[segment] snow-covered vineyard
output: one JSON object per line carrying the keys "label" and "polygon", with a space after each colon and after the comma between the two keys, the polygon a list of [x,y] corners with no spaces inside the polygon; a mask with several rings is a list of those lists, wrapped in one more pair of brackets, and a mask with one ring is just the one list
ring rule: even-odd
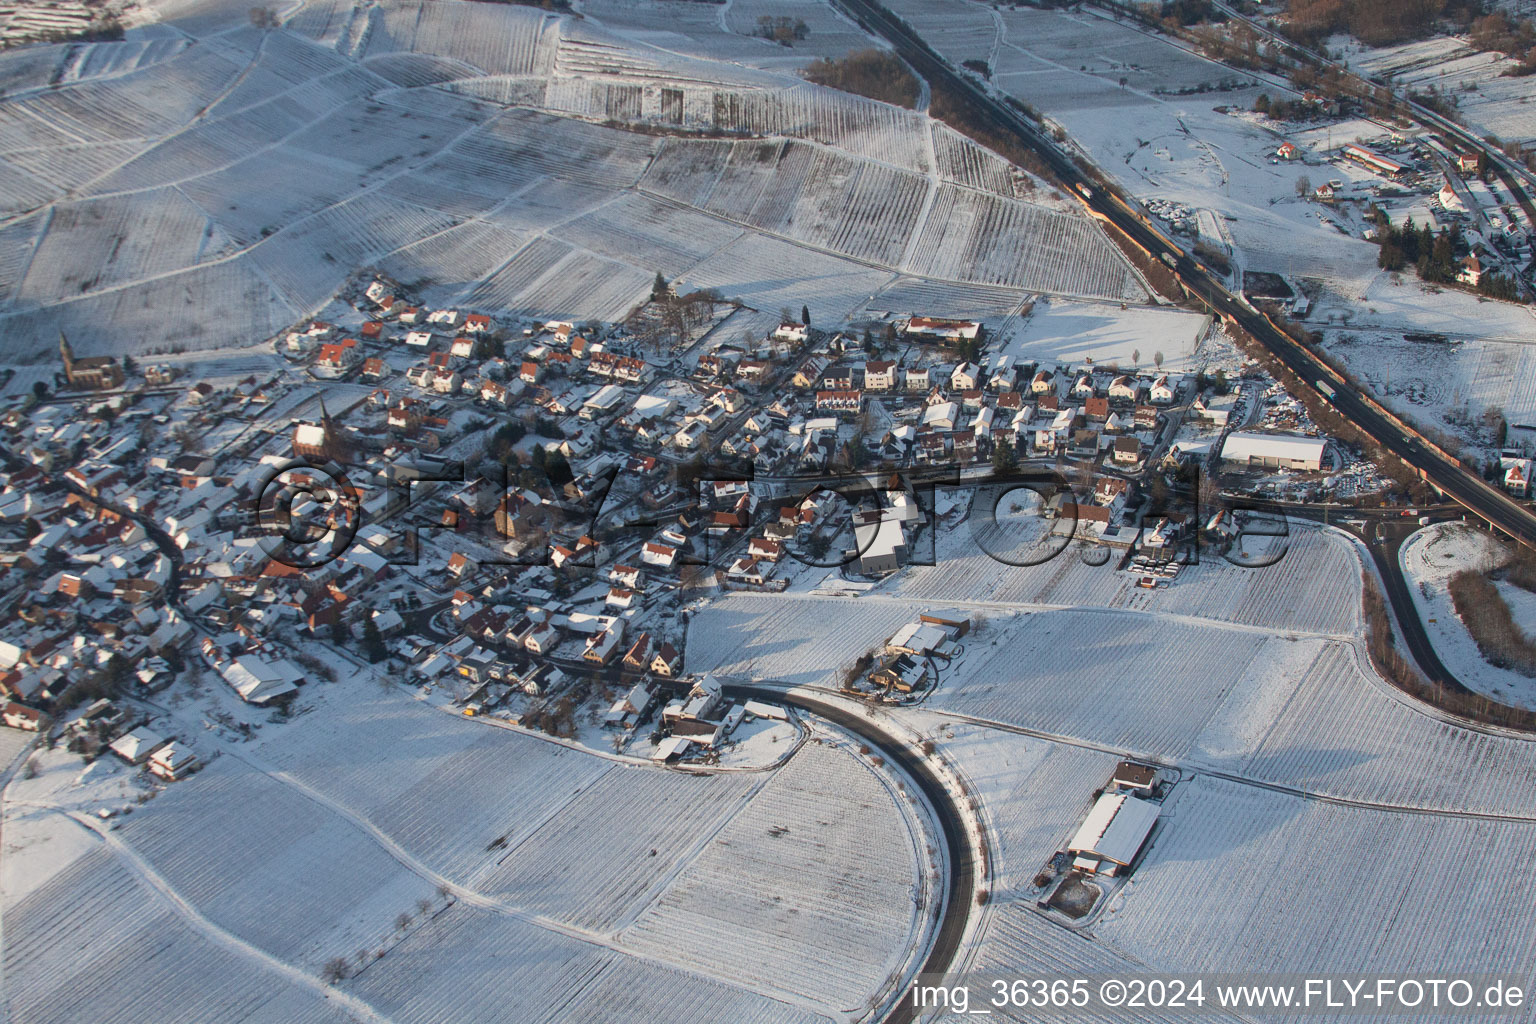
{"label": "snow-covered vineyard", "polygon": [[[969,968],[1023,976],[1038,971],[1411,970],[1430,963],[1490,971],[1520,971],[1534,944],[1523,866],[1533,862],[1536,818],[1525,782],[1536,767],[1536,742],[1450,722],[1387,685],[1371,670],[1359,638],[1359,556],[1336,536],[1309,527],[1292,535],[1289,557],[1264,570],[1202,565],[1168,591],[1145,593],[1121,585],[1115,572],[1068,557],[1029,570],[974,564],[961,555],[913,569],[859,597],[729,595],[706,606],[691,620],[688,654],[702,668],[790,685],[835,688],[856,652],[880,648],[898,627],[926,609],[949,619],[969,614],[973,626],[946,658],[934,658],[938,683],[919,705],[885,712],[934,742],[977,802],[987,836],[993,894]],[[1071,929],[1036,908],[1039,871],[1060,851],[1123,756],[1161,765],[1177,777],[1137,874]],[[1490,855],[1515,873],[1479,874],[1470,866]],[[829,620],[839,623],[837,642],[827,640]]]}
{"label": "snow-covered vineyard", "polygon": [[[17,360],[65,328],[81,352],[130,346],[140,353],[256,343],[323,305],[356,267],[373,263],[447,301],[540,315],[616,319],[642,298],[655,271],[768,308],[808,303],[827,319],[849,315],[901,276],[1006,289],[1006,307],[1037,291],[1143,302],[1141,281],[1092,222],[991,153],[920,114],[809,84],[790,74],[678,55],[601,27],[519,6],[416,0],[355,7],[325,2],[301,5],[278,31],[260,31],[225,11],[138,30],[128,42],[20,51],[0,57],[0,318]],[[762,141],[721,142],[628,132],[628,124],[749,134]],[[815,267],[789,295],[775,270],[787,262]]]}
{"label": "snow-covered vineyard", "polygon": [[[707,1021],[839,1020],[852,1007],[886,1000],[931,920],[934,837],[896,777],[839,741],[813,738],[776,771],[694,774],[607,758],[522,733],[475,723],[360,681],[319,699],[323,705],[269,741],[230,749],[188,786],[169,791],[112,827],[69,807],[67,769],[20,781],[7,793],[4,958],[14,1011],[38,1020],[275,1020],[327,989],[323,974],[338,957],[350,965],[334,996],[347,1020],[572,1020],[631,1020],[635,1005],[667,1006],[668,1019]],[[230,979],[218,1013],[201,1013],[185,987],[210,971]],[[76,958],[81,940],[101,955]],[[741,924],[729,941],[718,929]]]}

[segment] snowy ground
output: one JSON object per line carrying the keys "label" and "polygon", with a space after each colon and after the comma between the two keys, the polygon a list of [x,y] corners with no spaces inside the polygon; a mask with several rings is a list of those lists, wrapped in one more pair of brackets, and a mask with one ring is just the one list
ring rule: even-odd
{"label": "snowy ground", "polygon": [[[1510,553],[1487,533],[1458,524],[1431,526],[1414,534],[1400,549],[1400,560],[1425,627],[1438,654],[1445,665],[1465,686],[1509,704],[1536,710],[1536,679],[1486,663],[1471,635],[1456,611],[1446,585],[1450,577],[1461,570],[1488,571],[1506,562]],[[1536,615],[1521,619],[1521,613],[1532,609],[1530,594],[1508,584],[1499,584],[1500,592],[1509,600],[1517,622],[1526,622],[1529,629],[1536,630]]]}
{"label": "snowy ground", "polygon": [[[140,1020],[165,1017],[207,988],[199,981],[222,969],[266,987],[263,999],[236,998],[206,1020],[280,1020],[265,1003],[305,1005],[327,994],[355,1019],[418,1021],[468,1014],[473,1020],[568,1020],[555,1007],[592,1003],[589,1020],[632,1020],[633,1005],[666,1003],[671,1020],[842,1021],[850,1008],[883,1000],[918,939],[934,871],[921,814],[891,774],[824,731],[777,769],[698,775],[620,761],[440,711],[387,685],[359,678],[306,689],[303,714],[259,730],[254,741],[208,733],[196,703],[172,711],[170,723],[211,751],[208,767],[183,782],[159,788],[109,757],[87,771],[62,748],[39,755],[41,773],[16,780],[6,792],[5,854],[0,873],[6,923],[5,962],[14,1005],[28,1019]],[[696,920],[722,910],[725,891],[736,894],[728,916],[740,935],[728,950]],[[107,998],[124,971],[163,980],[139,985],[124,1003]],[[346,957],[355,976],[334,989],[320,983],[322,966]],[[72,934],[104,943],[100,957],[76,958]],[[629,991],[624,1010],[608,1002],[614,985]],[[97,819],[98,806],[132,810],[114,820]],[[498,981],[467,980],[495,963]]]}
{"label": "snowy ground", "polygon": [[[929,696],[886,713],[929,740],[958,776],[983,822],[989,852],[986,882],[993,892],[967,960],[972,969],[1302,971],[1342,965],[1361,970],[1516,970],[1530,952],[1534,934],[1519,912],[1531,897],[1524,882],[1479,864],[1527,862],[1536,838],[1536,809],[1522,780],[1536,764],[1536,741],[1462,726],[1404,697],[1375,676],[1363,649],[1358,611],[1360,562],[1352,546],[1328,531],[1296,529],[1288,557],[1267,570],[1195,566],[1164,591],[1148,594],[1120,585],[1114,571],[1067,560],[1025,570],[973,562],[941,539],[939,566],[907,570],[859,597],[727,595],[692,615],[687,666],[800,685],[835,685],[835,669],[885,639],[916,611],[928,608],[970,615],[975,624]],[[1073,932],[1037,913],[1033,877],[1071,835],[1117,759],[1128,756],[1161,765],[1179,778],[1138,874]]]}
{"label": "snowy ground", "polygon": [[[1144,302],[1140,280],[1094,223],[1027,175],[923,115],[808,84],[792,72],[819,47],[852,43],[854,26],[808,2],[814,47],[796,52],[745,35],[758,15],[690,4],[592,5],[592,18],[557,17],[525,6],[401,0],[370,6],[315,0],[286,7],[281,30],[254,30],[243,5],[217,1],[159,7],[160,23],[130,30],[129,42],[49,47],[0,54],[0,314],[14,362],[27,362],[64,327],[79,352],[179,353],[255,343],[322,307],[355,268],[377,264],[433,301],[575,319],[617,319],[643,297],[656,271],[691,285],[712,286],[764,309],[808,304],[822,323],[839,322],[897,280],[913,279]],[[765,142],[672,139],[608,127],[634,123],[749,133]],[[97,59],[132,49],[136,60]]]}
{"label": "snowy ground", "polygon": [[1346,63],[1368,76],[1390,77],[1396,86],[1421,91],[1431,87],[1454,96],[1461,112],[1460,121],[1482,134],[1492,134],[1501,139],[1528,143],[1536,139],[1536,111],[1527,79],[1504,74],[1517,63],[1503,55],[1473,49],[1464,38],[1438,36],[1427,40],[1381,48],[1367,48],[1353,40],[1334,42],[1344,51]]}
{"label": "snowy ground", "polygon": [[1162,368],[1169,370],[1191,369],[1200,339],[1208,325],[1209,317],[1180,310],[1123,308],[1119,305],[1043,299],[1002,344],[998,352],[1014,356],[1020,362],[1031,361],[1046,365],[1057,363],[1079,366],[1091,359],[1095,365],[1114,365],[1124,369],[1153,368],[1155,354],[1163,354]]}

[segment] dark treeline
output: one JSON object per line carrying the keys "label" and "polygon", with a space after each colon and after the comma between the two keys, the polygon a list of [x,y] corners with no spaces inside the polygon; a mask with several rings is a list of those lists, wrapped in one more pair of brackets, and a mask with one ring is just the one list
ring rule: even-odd
{"label": "dark treeline", "polygon": [[1306,45],[1315,46],[1332,34],[1346,32],[1371,45],[1386,45],[1427,37],[1433,33],[1442,19],[1449,19],[1465,27],[1484,11],[1483,0],[1290,0],[1284,30],[1288,36]]}
{"label": "dark treeline", "polygon": [[814,83],[829,86],[877,100],[909,108],[914,108],[921,91],[918,80],[901,60],[892,54],[873,49],[867,49],[853,52],[838,60],[823,58],[810,65],[804,72],[805,77]]}

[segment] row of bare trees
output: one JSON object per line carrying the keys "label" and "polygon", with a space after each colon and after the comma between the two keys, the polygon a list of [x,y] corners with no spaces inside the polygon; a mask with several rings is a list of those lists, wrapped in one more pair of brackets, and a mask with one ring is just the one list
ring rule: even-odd
{"label": "row of bare trees", "polygon": [[1470,569],[1457,572],[1449,579],[1448,588],[1458,615],[1466,625],[1484,657],[1490,664],[1536,678],[1536,638],[1526,633],[1515,620],[1509,606],[1495,584],[1484,573]]}

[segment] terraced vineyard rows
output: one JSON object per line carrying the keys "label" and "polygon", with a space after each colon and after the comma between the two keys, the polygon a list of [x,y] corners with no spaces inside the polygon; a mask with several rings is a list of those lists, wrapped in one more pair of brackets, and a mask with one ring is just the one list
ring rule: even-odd
{"label": "terraced vineyard rows", "polygon": [[171,1022],[226,1021],[236,1024],[344,1024],[354,1019],[338,1007],[267,968],[218,945],[186,924],[159,895],[137,881],[104,847],[96,847],[24,900],[6,908],[5,971],[8,1009],[15,1018],[45,1024],[73,1024],[84,1019],[110,1024],[138,1024],[150,1020]]}
{"label": "terraced vineyard rows", "polygon": [[[1087,610],[1037,613],[989,620],[985,631],[969,639],[964,664],[949,669],[942,687],[929,701],[934,707],[1059,735],[1087,739],[1114,749],[1174,759],[1186,754],[1214,710],[1251,661],[1264,656],[1264,637],[1213,628]],[[1134,687],[1135,700],[1123,699],[1127,686]]]}
{"label": "terraced vineyard rows", "polygon": [[[1505,823],[1337,807],[1201,776],[1183,786],[1129,892],[1117,898],[1108,916],[1093,929],[1100,940],[1170,970],[1234,972],[1271,970],[1385,973],[1421,969],[1426,964],[1456,964],[1461,971],[1522,972],[1536,949],[1536,926],[1527,910],[1534,895],[1528,868],[1536,864],[1536,822]],[[1508,865],[1499,886],[1467,886],[1466,873],[1478,862]],[[1348,912],[1318,893],[1348,893]]]}
{"label": "terraced vineyard rows", "polygon": [[845,750],[812,742],[805,746],[724,829],[622,938],[627,946],[680,959],[723,978],[738,979],[756,991],[779,991],[813,1000],[831,1010],[856,1007],[900,967],[911,941],[922,851],[913,846],[892,797],[875,773]]}
{"label": "terraced vineyard rows", "polygon": [[185,899],[216,924],[278,958],[317,973],[327,958],[388,937],[400,912],[414,913],[416,901],[434,896],[434,886],[397,863],[372,838],[332,812],[282,784],[227,759],[203,771],[199,786],[177,789],[127,821],[119,833]]}
{"label": "terraced vineyard rows", "polygon": [[1536,774],[1536,741],[1469,729],[1442,720],[1365,673],[1359,652],[1347,644],[1327,643],[1286,704],[1246,755],[1213,763],[1243,775],[1347,799],[1477,813],[1527,816],[1530,804],[1527,780]]}
{"label": "terraced vineyard rows", "polygon": [[695,776],[655,769],[614,767],[586,787],[532,835],[498,853],[498,866],[481,876],[481,890],[541,914],[590,930],[606,932],[622,919],[663,880],[676,862],[731,815],[762,781],[759,776],[734,774]]}

